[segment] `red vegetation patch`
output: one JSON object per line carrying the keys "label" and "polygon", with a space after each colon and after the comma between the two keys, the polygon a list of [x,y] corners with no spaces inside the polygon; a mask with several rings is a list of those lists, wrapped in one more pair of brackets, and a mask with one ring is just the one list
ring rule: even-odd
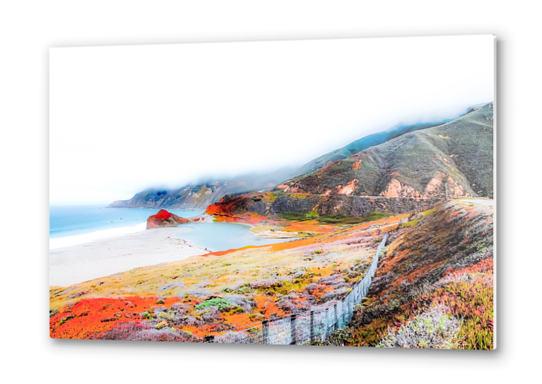
{"label": "red vegetation patch", "polygon": [[486,259],[474,265],[461,269],[457,270],[449,269],[445,277],[452,276],[456,276],[460,275],[464,273],[470,274],[475,273],[493,272],[493,266],[494,262],[492,258],[490,259]]}
{"label": "red vegetation patch", "polygon": [[278,305],[275,302],[265,295],[255,295],[254,298],[257,307],[257,311],[261,314],[266,318],[278,316],[284,316],[288,314],[280,309]]}
{"label": "red vegetation patch", "polygon": [[150,217],[162,218],[160,219],[168,220],[173,214],[163,209],[161,209],[158,213]]}
{"label": "red vegetation patch", "polygon": [[163,299],[164,304],[157,304],[157,298],[151,297],[129,297],[125,299],[117,299],[99,298],[82,300],[72,306],[66,306],[61,312],[50,318],[50,337],[57,339],[94,339],[98,338],[105,332],[109,331],[119,323],[125,323],[143,320],[140,316],[140,313],[160,305],[164,306],[168,308],[181,300],[177,298],[173,298]]}
{"label": "red vegetation patch", "polygon": [[255,224],[268,219],[264,216],[261,216],[256,213],[247,212],[246,206],[247,202],[251,196],[250,194],[241,194],[226,199],[222,199],[217,203],[209,205],[206,210],[205,213],[214,217],[217,222],[239,222]]}
{"label": "red vegetation patch", "polygon": [[338,227],[321,225],[318,221],[306,221],[304,222],[289,222],[288,226],[281,229],[285,231],[300,232],[310,232],[327,233],[336,231]]}
{"label": "red vegetation patch", "polygon": [[258,214],[254,213],[244,213],[246,214],[234,215],[230,216],[224,215],[219,215],[215,214],[214,217],[217,222],[241,223],[250,224],[256,224],[260,223],[264,221],[268,221],[267,217],[263,216],[259,216]]}
{"label": "red vegetation patch", "polygon": [[265,245],[263,246],[247,246],[240,248],[214,252],[201,255],[201,257],[216,256],[222,256],[230,253],[248,249],[261,247],[265,247]]}
{"label": "red vegetation patch", "polygon": [[233,201],[228,202],[230,203],[224,204],[223,201],[225,199],[221,199],[218,203],[212,204],[208,206],[205,212],[206,214],[223,216],[232,215],[235,211],[235,202]]}

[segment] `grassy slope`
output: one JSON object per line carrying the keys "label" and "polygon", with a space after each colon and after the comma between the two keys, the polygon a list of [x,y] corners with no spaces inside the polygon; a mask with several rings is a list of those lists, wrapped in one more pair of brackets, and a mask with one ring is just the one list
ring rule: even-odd
{"label": "grassy slope", "polygon": [[[405,214],[346,228],[335,228],[334,232],[277,244],[226,251],[155,266],[140,268],[67,287],[50,287],[50,331],[53,338],[121,338],[139,340],[194,341],[193,336],[201,337],[209,333],[223,331],[260,321],[271,316],[306,311],[312,306],[321,305],[346,293],[350,286],[363,277],[378,244],[379,228],[384,231],[396,227]],[[336,275],[333,279],[325,281],[330,275]]]}
{"label": "grassy slope", "polygon": [[485,106],[478,112],[473,112],[458,120],[453,125],[449,124],[431,129],[434,135],[450,136],[450,140],[441,141],[442,150],[450,154],[455,154],[453,159],[460,172],[470,181],[470,186],[476,194],[480,196],[493,198],[493,103]]}
{"label": "grassy slope", "polygon": [[427,123],[421,123],[410,125],[400,125],[393,127],[386,131],[369,135],[353,142],[344,147],[325,154],[311,161],[300,168],[297,173],[300,175],[312,172],[323,167],[329,162],[331,162],[344,159],[373,146],[378,145],[407,133],[443,124],[449,120],[444,121]]}
{"label": "grassy slope", "polygon": [[462,321],[460,329],[452,341],[456,348],[477,349],[492,349],[493,345],[493,208],[488,206],[475,206],[464,199],[444,204],[420,220],[417,225],[406,226],[396,234],[387,249],[385,257],[380,263],[368,296],[364,302],[364,308],[356,313],[351,324],[347,329],[337,332],[330,338],[329,343],[336,345],[363,346],[376,346],[389,334],[395,334],[432,307],[440,304],[445,307],[448,315]]}
{"label": "grassy slope", "polygon": [[354,195],[378,195],[386,189],[393,177],[401,183],[412,187],[423,194],[428,183],[440,172],[450,176],[470,194],[492,197],[493,151],[493,114],[492,103],[479,110],[472,112],[444,125],[406,134],[382,144],[365,150],[360,153],[337,162],[310,174],[297,177],[285,183],[309,193],[320,194],[347,184],[355,179],[359,180]]}
{"label": "grassy slope", "polygon": [[181,261],[136,269],[68,287],[50,287],[50,331],[53,338],[93,338],[171,341],[199,341],[208,333],[219,333],[256,323],[275,315],[303,312],[346,294],[350,286],[363,277],[378,242],[380,231],[393,231],[385,257],[381,261],[362,312],[358,309],[349,328],[334,334],[328,341],[333,345],[376,346],[399,330],[420,317],[437,304],[445,308],[450,319],[464,321],[450,345],[460,348],[492,349],[493,323],[493,216],[492,207],[475,205],[466,200],[447,202],[434,209],[419,214],[406,224],[399,225],[402,215],[349,227],[336,228],[335,231],[284,243],[218,252],[205,257],[194,257]]}

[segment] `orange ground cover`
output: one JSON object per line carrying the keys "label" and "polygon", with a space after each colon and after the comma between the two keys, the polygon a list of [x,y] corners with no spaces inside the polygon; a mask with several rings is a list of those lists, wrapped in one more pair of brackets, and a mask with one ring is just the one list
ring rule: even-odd
{"label": "orange ground cover", "polygon": [[131,322],[141,320],[140,313],[160,305],[170,308],[172,305],[181,301],[179,298],[168,298],[164,300],[164,304],[157,304],[157,299],[153,297],[140,297],[135,296],[122,299],[97,298],[91,299],[85,299],[75,304],[72,308],[66,306],[61,312],[50,318],[50,338],[75,339],[93,339],[110,330],[118,323]]}
{"label": "orange ground cover", "polygon": [[325,226],[321,225],[316,221],[307,221],[305,222],[295,222],[283,228],[284,231],[305,232],[313,232],[326,233],[333,232],[337,230],[337,226]]}
{"label": "orange ground cover", "polygon": [[[325,234],[293,241],[271,244],[272,245],[250,246],[240,248],[241,250],[253,248],[267,248],[271,252],[275,252],[297,248],[320,243],[325,243],[329,241],[335,241],[352,236],[352,233],[361,230],[366,229],[371,226],[380,225],[380,228],[372,230],[371,235],[376,236],[387,231],[395,228],[400,223],[401,219],[408,217],[408,214],[403,214],[357,225],[349,228],[348,232],[334,236],[332,238]],[[203,255],[203,257],[212,255],[219,256],[238,251],[239,249],[233,249],[229,250],[216,252]],[[339,227],[332,228],[328,231],[326,227],[326,232],[336,231]],[[301,226],[304,224],[298,224]]]}

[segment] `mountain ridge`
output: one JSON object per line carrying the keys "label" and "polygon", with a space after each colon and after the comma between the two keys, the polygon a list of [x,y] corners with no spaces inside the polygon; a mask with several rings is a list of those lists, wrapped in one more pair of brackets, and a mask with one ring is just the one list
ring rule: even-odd
{"label": "mountain ridge", "polygon": [[343,217],[362,217],[373,212],[395,214],[424,209],[442,201],[462,197],[484,197],[493,198],[493,103],[489,103],[481,108],[443,125],[408,133],[382,144],[368,148],[347,158],[330,163],[316,171],[293,178],[278,185],[274,190],[267,192],[254,192],[226,196],[206,209],[207,214],[218,216],[257,214],[261,216],[282,216],[305,220],[310,219],[344,221]]}
{"label": "mountain ridge", "polygon": [[468,114],[481,108],[488,103],[479,103],[470,107],[463,113],[453,118],[437,120],[431,122],[427,122],[411,124],[398,123],[391,127],[383,131],[367,135],[348,144],[340,148],[324,154],[314,159],[300,167],[296,173],[297,176],[314,171],[326,165],[327,163],[343,159],[370,147],[381,144],[407,133],[442,125]]}
{"label": "mountain ridge", "polygon": [[293,170],[289,168],[285,168],[260,175],[250,174],[227,178],[202,181],[190,184],[177,188],[148,188],[135,194],[132,198],[125,200],[118,200],[113,202],[108,206],[111,208],[157,208],[180,209],[204,209],[211,204],[218,201],[224,196],[228,194],[234,194],[246,192],[253,190],[271,189],[284,179],[293,176]]}
{"label": "mountain ridge", "polygon": [[[492,147],[488,164],[489,154],[482,159],[471,159],[464,147],[474,147],[463,142],[458,145],[457,138],[452,139],[453,145],[448,145],[444,141],[449,140],[450,126],[460,126],[463,120],[469,120],[468,124],[480,124],[476,117],[491,104],[491,116],[484,114],[485,122],[493,122],[492,102],[474,105],[457,118],[425,123],[406,125],[399,123],[385,131],[365,136],[343,147],[318,157],[295,170],[277,171],[267,175],[253,175],[188,185],[178,188],[149,188],[135,194],[131,199],[115,201],[108,206],[114,208],[149,208],[206,209],[209,205],[219,202],[224,196],[260,190],[331,195],[337,194],[367,196],[375,195],[395,197],[434,198],[448,193],[448,197],[469,196],[492,197]],[[414,152],[421,147],[423,155],[434,155],[432,160],[426,158],[419,170],[402,168],[399,161],[412,162],[400,147],[406,144]],[[391,152],[401,152],[399,159],[393,159]],[[483,164],[481,171],[476,160],[480,160]],[[438,136],[423,133],[436,131]],[[451,149],[459,153],[448,153]]]}
{"label": "mountain ridge", "polygon": [[379,145],[368,148],[347,158],[332,162],[316,171],[298,176],[280,184],[277,188],[289,193],[301,193],[326,195],[341,194],[356,196],[375,196],[398,197],[429,198],[448,193],[448,197],[475,196],[493,197],[493,103],[489,103],[484,106],[447,123],[422,130],[407,133]]}

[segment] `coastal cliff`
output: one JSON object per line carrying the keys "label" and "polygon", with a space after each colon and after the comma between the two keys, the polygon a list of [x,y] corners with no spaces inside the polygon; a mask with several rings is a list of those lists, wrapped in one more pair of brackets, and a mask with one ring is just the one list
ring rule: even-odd
{"label": "coastal cliff", "polygon": [[294,220],[317,220],[327,222],[343,223],[377,214],[394,215],[430,209],[440,202],[461,197],[493,197],[493,103],[489,103],[457,119],[441,125],[408,133],[382,144],[371,147],[344,159],[331,162],[318,170],[283,182],[271,191],[228,195],[208,207],[205,213],[218,217],[238,216],[250,214],[267,217],[272,216]]}
{"label": "coastal cliff", "polygon": [[170,190],[168,189],[148,189],[138,193],[128,200],[121,200],[115,201],[108,206],[111,208],[159,208],[182,209],[205,209],[208,205],[217,201],[226,194],[235,189],[224,183],[215,182],[217,183],[204,184],[195,186],[186,186],[182,188]]}
{"label": "coastal cliff", "polygon": [[181,209],[206,209],[209,205],[219,201],[224,196],[230,194],[236,194],[251,191],[264,190],[268,190],[273,188],[282,181],[292,177],[294,171],[288,167],[271,172],[266,172],[259,174],[249,174],[241,175],[231,178],[225,178],[192,184],[186,185],[180,188],[168,189],[164,189],[150,188],[135,194],[131,199],[115,201],[108,206],[111,208],[148,208]]}

